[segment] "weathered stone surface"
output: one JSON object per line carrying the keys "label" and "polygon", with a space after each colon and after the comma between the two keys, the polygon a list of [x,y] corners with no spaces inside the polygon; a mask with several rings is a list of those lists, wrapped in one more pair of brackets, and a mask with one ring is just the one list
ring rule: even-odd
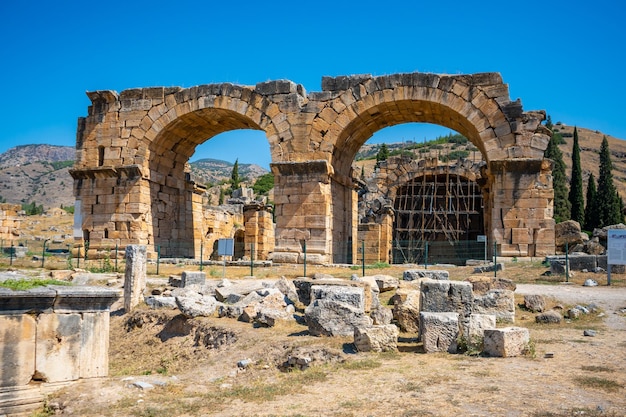
{"label": "weathered stone surface", "polygon": [[455,312],[459,314],[459,320],[465,322],[469,317],[472,312],[472,307],[474,300],[472,286],[469,282],[425,280],[421,282],[421,302],[420,307],[422,312]]}
{"label": "weathered stone surface", "polygon": [[420,278],[427,278],[435,280],[449,280],[449,272],[445,270],[439,270],[417,269],[412,270],[407,270],[403,272],[403,280],[407,281],[411,281],[416,280]]}
{"label": "weathered stone surface", "polygon": [[105,312],[86,312],[82,313],[82,317],[80,337],[79,374],[79,378],[85,378],[104,377],[108,375],[109,361],[109,322],[110,324],[109,311]]}
{"label": "weathered stone surface", "polygon": [[475,344],[482,343],[484,335],[484,331],[488,329],[496,329],[496,316],[492,314],[484,314],[472,313],[469,318],[467,325],[461,325],[461,335],[468,343]]}
{"label": "weathered stone surface", "polygon": [[394,303],[393,312],[393,317],[397,322],[398,325],[403,332],[415,333],[419,332],[419,319],[421,295],[419,290],[398,290],[399,296]]}
{"label": "weathered stone surface", "polygon": [[[188,157],[185,152],[198,144],[199,138],[212,137],[224,131],[255,126],[265,131],[268,138],[280,138],[281,145],[272,147],[272,169],[275,175],[276,249],[265,248],[265,233],[272,234],[274,228],[258,219],[244,221],[245,252],[253,244],[280,261],[302,262],[305,243],[309,262],[345,262],[348,252],[357,254],[355,235],[351,250],[339,255],[332,243],[337,231],[331,220],[354,209],[352,198],[341,192],[351,190],[341,179],[330,186],[331,178],[344,176],[340,167],[349,166],[352,143],[365,142],[368,135],[387,126],[390,122],[401,123],[411,114],[427,114],[428,118],[479,132],[475,140],[488,162],[490,210],[485,223],[494,229],[485,234],[500,237],[502,253],[529,257],[554,252],[554,226],[552,215],[551,165],[542,157],[550,135],[540,124],[545,112],[523,112],[521,102],[508,98],[508,88],[497,74],[445,75],[414,73],[363,77],[341,76],[323,82],[330,90],[306,94],[302,86],[287,80],[266,81],[255,86],[241,86],[225,83],[184,88],[160,87],[127,90],[120,93],[102,90],[87,93],[92,102],[87,117],[80,119],[77,135],[77,162],[71,172],[84,223],[90,225],[90,252],[95,253],[116,238],[124,244],[150,243],[149,252],[154,255],[157,244],[161,244],[162,256],[200,257],[199,248],[189,243],[206,239],[205,253],[213,247],[214,236],[233,236],[235,221],[207,221],[202,217],[202,193],[192,193],[190,203],[178,198],[182,189],[192,187],[179,163]],[[220,123],[196,125],[192,113],[207,108],[220,115]],[[369,245],[384,262],[390,255],[384,243],[389,233],[381,229],[379,243]],[[176,149],[160,140],[164,132],[181,139]],[[151,204],[155,189],[162,204]],[[189,221],[172,222],[190,212]],[[356,124],[368,127],[348,132]],[[353,135],[352,141],[344,141],[346,135]],[[378,112],[368,112],[374,105]]]}
{"label": "weathered stone surface", "polygon": [[504,264],[500,262],[496,264],[490,263],[486,265],[482,265],[475,267],[473,273],[482,273],[498,271],[503,271],[504,269]]}
{"label": "weathered stone surface", "polygon": [[206,273],[199,271],[183,271],[181,277],[181,287],[187,287],[193,285],[204,285],[206,281]]}
{"label": "weathered stone surface", "polygon": [[214,314],[218,306],[217,300],[211,296],[204,296],[194,291],[190,290],[183,294],[177,293],[175,300],[177,306],[183,315],[189,318],[204,316],[202,317],[209,317]]}
{"label": "weathered stone surface", "polygon": [[236,294],[240,295],[245,296],[253,292],[266,288],[271,287],[273,284],[269,282],[261,280],[247,280],[220,287],[215,288],[215,296],[218,301],[225,302],[231,294]]}
{"label": "weathered stone surface", "polygon": [[0,366],[0,387],[8,387],[24,385],[28,384],[33,376],[35,371],[36,331],[36,320],[33,316],[25,314],[18,314],[14,315],[0,315],[0,345],[2,348],[2,366]]}
{"label": "weathered stone surface", "polygon": [[376,308],[371,311],[370,316],[372,319],[374,325],[383,325],[390,324],[393,319],[393,313],[391,309],[380,306],[380,307]]}
{"label": "weathered stone surface", "polygon": [[420,338],[422,342],[425,353],[442,352],[456,353],[458,348],[457,341],[459,334],[459,314],[455,312],[440,313],[428,312],[420,312]]}
{"label": "weathered stone surface", "polygon": [[524,353],[528,346],[530,339],[529,331],[525,328],[515,327],[509,327],[498,329],[486,329],[484,332],[484,352],[490,356],[499,357],[511,357],[518,356]]}
{"label": "weathered stone surface", "polygon": [[542,295],[528,294],[524,296],[524,307],[532,312],[543,312],[545,309],[545,299]]}
{"label": "weathered stone surface", "polygon": [[126,264],[125,269],[124,292],[124,308],[127,313],[133,310],[143,299],[143,293],[146,287],[146,269],[147,253],[146,246],[142,245],[128,245],[125,250]]}
{"label": "weathered stone surface", "polygon": [[35,379],[51,382],[73,381],[80,377],[80,360],[82,320],[81,314],[59,314],[53,313],[39,315],[37,323],[37,335]]}
{"label": "weathered stone surface", "polygon": [[507,290],[491,290],[483,295],[479,295],[475,296],[473,306],[473,312],[481,314],[492,314],[496,316],[497,320],[512,323],[515,321],[515,301],[513,291]]}
{"label": "weathered stone surface", "polygon": [[399,332],[397,327],[391,323],[386,325],[377,325],[362,327],[356,327],[354,330],[354,343],[358,351],[363,352],[367,352],[371,351],[376,352],[397,351],[397,341]]}
{"label": "weathered stone surface", "polygon": [[334,301],[321,299],[313,301],[305,310],[305,318],[309,331],[312,335],[335,336],[347,336],[352,335],[355,327],[371,325],[372,321],[364,312],[350,305]]}
{"label": "weathered stone surface", "polygon": [[379,288],[380,292],[385,292],[395,290],[399,287],[399,282],[397,278],[391,276],[379,274],[373,276]]}
{"label": "weathered stone surface", "polygon": [[175,297],[171,296],[152,295],[152,296],[145,297],[144,301],[150,308],[155,309],[174,309],[178,308]]}
{"label": "weathered stone surface", "polygon": [[569,246],[573,246],[576,244],[582,244],[583,240],[581,236],[581,228],[579,223],[573,220],[568,220],[563,222],[562,222],[555,225],[555,241],[556,247],[562,250],[565,248],[566,242]]}
{"label": "weathered stone surface", "polygon": [[562,317],[560,313],[554,310],[550,310],[536,316],[535,319],[537,323],[552,324],[557,324],[561,322],[562,321]]}
{"label": "weathered stone surface", "polygon": [[471,283],[474,294],[484,294],[490,290],[495,289],[505,289],[515,291],[516,285],[513,281],[508,279],[497,277],[491,277],[479,275],[477,276],[471,276],[467,278],[467,281]]}
{"label": "weathered stone surface", "polygon": [[299,303],[299,299],[296,286],[294,285],[293,281],[288,280],[283,276],[276,282],[275,286],[280,292],[284,294],[288,301],[292,304]]}

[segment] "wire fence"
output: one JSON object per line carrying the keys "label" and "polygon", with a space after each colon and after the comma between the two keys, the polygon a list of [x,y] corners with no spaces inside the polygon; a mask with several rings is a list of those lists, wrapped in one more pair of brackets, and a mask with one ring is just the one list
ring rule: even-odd
{"label": "wire fence", "polygon": [[[360,266],[378,264],[415,264],[425,266],[439,264],[465,265],[468,260],[492,261],[494,249],[487,246],[487,242],[471,241],[444,242],[412,241],[394,241],[385,243],[369,241],[335,242],[328,263]],[[20,267],[38,267],[56,269],[82,269],[94,272],[123,272],[125,267],[124,256],[124,247],[112,246],[89,250],[89,241],[81,244],[44,239],[0,241],[0,264]],[[256,254],[254,245],[235,241],[233,247],[233,255],[225,258],[218,255],[217,243],[210,245],[201,243],[197,248],[191,243],[168,243],[154,246],[154,252],[149,260],[150,273],[159,273],[159,265],[163,263],[177,263],[195,265],[200,269],[205,265],[210,265],[224,261],[239,261],[239,265],[248,262],[252,265],[265,261]],[[301,249],[297,262],[304,263],[309,255],[309,264],[316,253],[309,251],[305,244]]]}

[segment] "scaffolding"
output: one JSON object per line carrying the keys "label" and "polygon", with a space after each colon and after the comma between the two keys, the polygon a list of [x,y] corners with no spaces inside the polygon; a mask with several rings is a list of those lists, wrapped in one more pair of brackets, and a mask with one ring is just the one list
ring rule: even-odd
{"label": "scaffolding", "polygon": [[458,242],[476,240],[477,236],[484,233],[483,207],[481,190],[477,183],[459,172],[458,166],[446,164],[424,169],[397,190],[394,202],[395,215],[393,232],[394,250],[397,261],[418,263],[424,258],[427,242],[447,242],[455,248]]}

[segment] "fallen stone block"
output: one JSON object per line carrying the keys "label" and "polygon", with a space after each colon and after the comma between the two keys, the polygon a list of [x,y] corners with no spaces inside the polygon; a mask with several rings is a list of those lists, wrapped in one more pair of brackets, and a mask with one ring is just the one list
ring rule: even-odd
{"label": "fallen stone block", "polygon": [[484,336],[484,331],[490,329],[496,329],[496,316],[492,314],[478,314],[474,313],[470,315],[467,325],[461,326],[461,335],[468,344],[477,345],[482,344]]}
{"label": "fallen stone block", "polygon": [[363,310],[349,304],[330,299],[315,299],[305,310],[305,321],[309,329],[310,334],[317,336],[348,336],[353,335],[355,327],[359,327],[368,326],[372,324],[371,318],[365,314]]}
{"label": "fallen stone block", "polygon": [[542,295],[528,294],[524,296],[524,307],[528,310],[532,312],[543,312],[545,309],[545,299]]}
{"label": "fallen stone block", "polygon": [[454,281],[445,281],[425,280],[421,282],[420,292],[421,290],[421,300],[420,307],[422,312],[455,312],[459,314],[461,322],[467,320],[472,312],[472,307],[474,298],[470,282]]}
{"label": "fallen stone block", "polygon": [[535,319],[537,323],[552,324],[557,324],[561,322],[562,318],[561,314],[554,310],[550,310],[536,316]]}
{"label": "fallen stone block", "polygon": [[199,271],[183,271],[181,277],[181,287],[185,288],[192,285],[204,285],[206,281],[206,273]]}
{"label": "fallen stone block", "polygon": [[374,325],[383,325],[390,324],[393,319],[393,313],[391,309],[387,308],[381,306],[375,309],[369,314],[372,319]]}
{"label": "fallen stone block", "polygon": [[358,351],[363,352],[367,352],[371,351],[376,352],[397,351],[397,341],[399,332],[397,326],[390,324],[385,325],[376,325],[364,327],[358,327],[354,329],[354,343]]}
{"label": "fallen stone block", "polygon": [[422,312],[420,315],[420,338],[422,342],[425,353],[442,352],[456,353],[458,348],[457,339],[459,335],[459,314],[452,312],[443,313],[427,312]]}
{"label": "fallen stone block", "polygon": [[414,270],[407,270],[403,272],[403,280],[410,281],[417,280],[421,278],[427,278],[435,280],[449,280],[449,272],[445,270],[437,270],[419,269]]}
{"label": "fallen stone block", "polygon": [[509,290],[489,290],[488,292],[482,295],[478,295],[474,297],[473,309],[472,313],[485,314],[494,314],[497,320],[512,323],[515,321],[515,307],[514,292]]}
{"label": "fallen stone block", "polygon": [[420,301],[420,290],[398,290],[399,297],[397,298],[392,311],[393,317],[402,331],[410,333],[419,333]]}
{"label": "fallen stone block", "polygon": [[490,356],[499,357],[512,357],[522,355],[528,348],[530,338],[528,329],[519,327],[509,327],[498,329],[486,329],[484,332],[483,351]]}

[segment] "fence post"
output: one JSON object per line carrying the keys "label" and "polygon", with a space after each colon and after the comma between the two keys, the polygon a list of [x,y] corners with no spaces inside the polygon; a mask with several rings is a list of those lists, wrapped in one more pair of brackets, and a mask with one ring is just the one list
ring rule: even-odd
{"label": "fence post", "polygon": [[427,240],[425,243],[425,269],[427,269],[428,265],[428,253],[429,243]]}
{"label": "fence post", "polygon": [[116,241],[115,250],[115,271],[118,272],[118,244]]}
{"label": "fence post", "polygon": [[157,256],[156,271],[156,275],[159,275],[159,271],[160,257],[160,245],[157,245]]}
{"label": "fence post", "polygon": [[569,282],[569,262],[568,251],[569,253],[568,246],[568,242],[566,242],[565,247],[565,266],[566,278],[566,282]]}
{"label": "fence post", "polygon": [[304,275],[302,276],[306,277],[306,240],[303,240],[303,271]]}
{"label": "fence post", "polygon": [[200,271],[204,270],[203,269],[203,242],[201,242],[200,249]]}
{"label": "fence post", "polygon": [[13,256],[14,246],[13,241],[11,241],[10,254],[10,265],[12,265],[13,260]]}
{"label": "fence post", "polygon": [[362,240],[361,250],[362,260],[362,276],[365,276],[365,242],[366,241]]}
{"label": "fence post", "polygon": [[45,268],[44,267],[45,258],[46,244],[49,240],[50,239],[45,239],[43,243],[42,255],[42,259],[41,268]]}
{"label": "fence post", "polygon": [[494,277],[497,277],[497,242],[498,241],[494,240]]}
{"label": "fence post", "polygon": [[254,243],[251,243],[250,246],[250,275],[253,276],[254,276]]}

